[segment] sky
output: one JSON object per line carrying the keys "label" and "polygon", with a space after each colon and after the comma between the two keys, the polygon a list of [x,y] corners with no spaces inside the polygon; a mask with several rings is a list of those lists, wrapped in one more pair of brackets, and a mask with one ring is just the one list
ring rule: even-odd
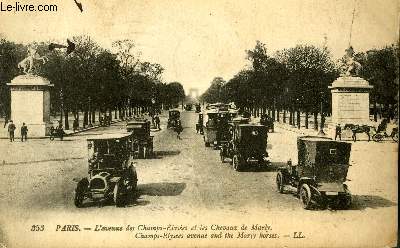
{"label": "sky", "polygon": [[[389,45],[398,41],[399,6],[397,0],[295,0],[246,0],[114,0],[101,1],[89,0],[80,0],[84,10],[80,12],[73,0],[19,0],[19,4],[57,4],[58,12],[0,12],[0,35],[10,40],[27,44],[34,41],[63,41],[74,36],[84,34],[89,35],[103,47],[110,48],[113,41],[123,39],[132,39],[137,45],[137,50],[141,52],[142,60],[160,64],[165,68],[163,79],[167,82],[177,81],[183,84],[186,91],[193,87],[203,91],[208,88],[213,77],[220,76],[228,80],[250,63],[246,59],[246,50],[254,48],[257,39],[267,45],[268,51],[271,55],[278,50],[292,47],[298,44],[310,44],[322,47],[326,36],[326,44],[333,54],[334,59],[341,57],[348,45],[353,11],[355,6],[355,15],[352,31],[351,45],[358,52]],[[1,0],[5,4],[14,4],[16,0]]]}

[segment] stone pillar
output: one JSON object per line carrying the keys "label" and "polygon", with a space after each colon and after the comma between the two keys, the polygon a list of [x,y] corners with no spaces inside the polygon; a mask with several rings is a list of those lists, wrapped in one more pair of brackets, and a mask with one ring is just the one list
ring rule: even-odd
{"label": "stone pillar", "polygon": [[11,92],[11,119],[17,127],[16,136],[20,136],[20,128],[23,122],[28,126],[28,137],[43,137],[49,134],[49,129],[51,125],[50,120],[50,94],[49,90],[53,85],[45,78],[39,76],[27,74],[29,75],[21,75],[14,78],[9,84]]}
{"label": "stone pillar", "polygon": [[369,92],[373,87],[365,80],[359,77],[343,76],[334,81],[331,86],[328,87],[331,89],[332,99],[332,124],[367,124],[370,122],[369,115]]}

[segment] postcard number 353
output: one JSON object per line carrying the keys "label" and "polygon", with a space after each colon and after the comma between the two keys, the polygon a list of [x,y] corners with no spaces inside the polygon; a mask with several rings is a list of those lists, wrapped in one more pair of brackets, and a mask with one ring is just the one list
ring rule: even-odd
{"label": "postcard number 353", "polygon": [[32,225],[31,230],[32,231],[44,231],[45,227],[44,225]]}

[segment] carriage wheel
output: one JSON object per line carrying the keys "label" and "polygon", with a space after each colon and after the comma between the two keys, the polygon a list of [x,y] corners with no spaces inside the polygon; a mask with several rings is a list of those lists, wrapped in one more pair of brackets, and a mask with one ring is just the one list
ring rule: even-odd
{"label": "carriage wheel", "polygon": [[384,136],[378,133],[376,135],[375,133],[372,137],[372,138],[375,142],[379,142],[383,140],[384,137],[382,137]]}
{"label": "carriage wheel", "polygon": [[398,133],[395,133],[392,137],[393,141],[398,142],[399,140],[399,138]]}
{"label": "carriage wheel", "polygon": [[283,193],[284,191],[284,177],[282,173],[283,172],[278,172],[276,179],[276,183],[277,187],[279,193]]}
{"label": "carriage wheel", "polygon": [[300,198],[303,204],[303,208],[305,209],[309,209],[311,208],[312,202],[311,200],[312,196],[310,188],[307,184],[302,184],[300,191]]}

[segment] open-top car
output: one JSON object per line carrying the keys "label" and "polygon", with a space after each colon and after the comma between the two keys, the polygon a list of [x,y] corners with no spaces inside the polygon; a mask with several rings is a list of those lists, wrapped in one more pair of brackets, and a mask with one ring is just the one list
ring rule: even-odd
{"label": "open-top car", "polygon": [[145,119],[137,118],[133,120],[132,120],[127,123],[127,131],[132,133],[133,141],[133,149],[135,157],[140,158],[148,158],[152,157],[153,153],[153,136],[150,135],[150,128],[151,124],[149,120]]}
{"label": "open-top car", "polygon": [[351,149],[351,144],[344,142],[338,142],[328,138],[307,136],[297,138],[298,158],[298,165],[293,165],[290,160],[287,166],[279,169],[276,179],[277,188],[280,193],[284,192],[286,186],[292,186],[296,188],[305,209],[310,209],[318,206],[325,207],[332,204],[335,208],[340,208],[344,209],[349,207],[351,203],[351,195],[345,183],[349,166],[349,160]]}
{"label": "open-top car", "polygon": [[89,199],[100,202],[102,200],[113,200],[117,207],[125,206],[129,198],[134,196],[137,185],[137,175],[133,160],[132,133],[124,134],[105,134],[95,138],[87,139],[88,145],[88,176],[83,178],[78,181],[75,191],[74,203],[76,207],[82,207],[85,199]]}
{"label": "open-top car", "polygon": [[247,165],[253,164],[254,162],[259,166],[263,166],[267,164],[268,153],[266,152],[267,146],[267,142],[268,136],[267,127],[257,124],[240,123],[247,120],[237,119],[236,122],[232,122],[230,125],[230,137],[229,141],[223,143],[220,152],[221,161],[224,162],[226,158],[230,158],[232,161],[233,170],[240,171]]}
{"label": "open-top car", "polygon": [[169,115],[167,124],[167,128],[176,128],[178,121],[180,118],[180,110],[176,109],[173,109],[169,110]]}

